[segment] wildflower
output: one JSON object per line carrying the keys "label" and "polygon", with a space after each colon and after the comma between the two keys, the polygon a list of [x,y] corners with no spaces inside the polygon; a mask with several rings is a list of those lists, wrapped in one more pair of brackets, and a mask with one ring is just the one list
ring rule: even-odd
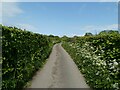
{"label": "wildflower", "polygon": [[118,83],[116,83],[112,85],[114,87],[112,88],[117,88],[118,87]]}
{"label": "wildflower", "polygon": [[98,75],[99,75],[99,71],[95,74]]}
{"label": "wildflower", "polygon": [[104,60],[103,65],[107,66],[106,65],[106,62]]}
{"label": "wildflower", "polygon": [[119,64],[116,62],[114,62],[114,65],[117,66]]}
{"label": "wildflower", "polygon": [[114,69],[116,67],[113,66],[111,67],[110,68],[110,69]]}
{"label": "wildflower", "polygon": [[111,64],[113,63],[109,63],[109,66],[113,65]]}
{"label": "wildflower", "polygon": [[115,59],[112,61],[115,62],[117,60]]}
{"label": "wildflower", "polygon": [[108,77],[105,79],[109,81],[111,79]]}

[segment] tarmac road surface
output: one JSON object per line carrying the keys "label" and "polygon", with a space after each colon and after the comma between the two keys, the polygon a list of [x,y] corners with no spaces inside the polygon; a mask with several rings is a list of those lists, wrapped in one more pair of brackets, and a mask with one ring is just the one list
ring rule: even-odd
{"label": "tarmac road surface", "polygon": [[32,81],[31,82],[31,86],[27,87],[30,88],[89,88],[89,87],[86,83],[84,78],[78,69],[76,65],[69,55],[68,54],[63,48],[61,45],[62,44],[55,44],[49,58],[48,59],[47,63],[44,65],[43,69],[39,70],[35,76],[34,76]]}

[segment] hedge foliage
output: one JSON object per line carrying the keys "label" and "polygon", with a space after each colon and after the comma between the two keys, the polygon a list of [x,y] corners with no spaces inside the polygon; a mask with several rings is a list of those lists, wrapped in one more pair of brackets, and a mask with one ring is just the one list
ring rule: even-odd
{"label": "hedge foliage", "polygon": [[120,34],[106,34],[106,35],[88,36],[70,38],[65,42],[63,42],[63,46],[71,56],[75,62],[79,69],[83,74],[86,79],[86,81],[90,86],[90,87],[94,89],[98,88],[105,89],[116,89],[116,90],[120,89]]}
{"label": "hedge foliage", "polygon": [[15,27],[9,27],[0,25],[2,26],[2,89],[5,90],[17,90],[22,88],[25,84],[27,82],[31,79],[34,73],[44,64],[50,53],[52,48],[52,43],[50,39],[46,36],[38,34],[23,30],[19,29]]}

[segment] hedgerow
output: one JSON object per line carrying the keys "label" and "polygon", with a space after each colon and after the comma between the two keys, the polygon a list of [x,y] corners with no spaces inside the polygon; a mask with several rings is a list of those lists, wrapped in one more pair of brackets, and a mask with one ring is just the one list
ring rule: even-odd
{"label": "hedgerow", "polygon": [[95,89],[99,88],[104,89],[120,89],[120,34],[107,34],[105,35],[90,36],[76,37],[72,38],[68,41],[63,42],[63,44],[62,45],[71,56],[75,62],[79,69],[83,74],[86,79],[86,81],[89,85],[91,88]]}
{"label": "hedgerow", "polygon": [[44,65],[44,64],[50,53],[53,45],[50,39],[46,36],[35,33],[34,33],[27,31],[19,29],[15,27],[11,27],[3,26],[1,24],[2,30],[2,89],[5,90],[17,90],[23,88],[23,87],[32,77],[37,70]]}

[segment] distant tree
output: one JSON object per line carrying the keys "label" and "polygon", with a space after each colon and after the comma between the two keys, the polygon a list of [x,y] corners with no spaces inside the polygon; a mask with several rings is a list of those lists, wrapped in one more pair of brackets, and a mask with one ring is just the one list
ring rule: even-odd
{"label": "distant tree", "polygon": [[61,42],[61,40],[59,36],[49,35],[48,37],[52,40],[54,44]]}
{"label": "distant tree", "polygon": [[99,34],[99,35],[110,34],[119,34],[119,31],[111,30],[103,30],[105,31],[101,31]]}
{"label": "distant tree", "polygon": [[69,38],[65,35],[62,37],[62,41],[68,41]]}
{"label": "distant tree", "polygon": [[89,32],[87,34],[86,32],[84,36],[93,36],[93,34]]}
{"label": "distant tree", "polygon": [[74,36],[74,38],[78,38],[80,36]]}
{"label": "distant tree", "polygon": [[49,37],[54,37],[54,35],[49,35]]}
{"label": "distant tree", "polygon": [[68,38],[65,34],[62,38]]}

